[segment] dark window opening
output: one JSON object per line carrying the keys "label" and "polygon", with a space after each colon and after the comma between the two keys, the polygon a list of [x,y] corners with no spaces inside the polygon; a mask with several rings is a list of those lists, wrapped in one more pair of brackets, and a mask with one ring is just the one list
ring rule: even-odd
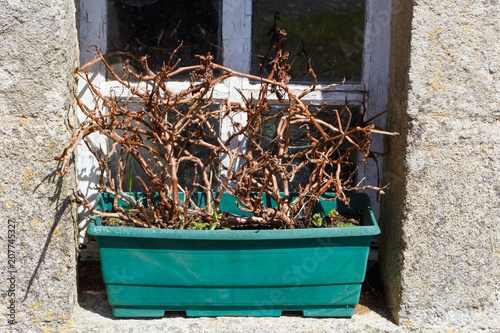
{"label": "dark window opening", "polygon": [[277,38],[275,28],[285,30],[287,34],[283,49],[289,52],[289,62],[292,66],[292,82],[299,83],[310,83],[314,80],[308,73],[308,59],[310,59],[319,82],[324,83],[330,83],[344,79],[349,82],[360,82],[362,73],[362,63],[365,22],[365,0],[355,0],[351,1],[339,0],[324,1],[320,0],[302,0],[282,2],[275,0],[254,0],[253,6],[252,53],[252,73],[264,76],[269,72],[269,63],[274,57],[272,47]]}
{"label": "dark window opening", "polygon": [[[174,56],[173,63],[179,61],[179,66],[189,66],[198,63],[195,55],[206,55],[210,52],[218,63],[221,56],[221,39],[220,16],[221,6],[218,0],[205,1],[189,0],[108,0],[108,52],[119,51],[126,51],[139,56],[149,55],[148,64],[153,71],[159,71],[168,60],[174,51],[182,42],[182,46]],[[126,58],[126,57],[118,56],[111,59],[112,66],[119,74]]]}
{"label": "dark window opening", "polygon": [[[339,112],[342,128],[353,127],[359,125],[359,118],[361,114],[361,106],[349,106],[349,111],[340,106],[330,105],[326,105],[318,115],[318,119],[322,120],[338,127],[338,123],[336,110]],[[290,144],[288,148],[290,153],[295,154],[308,148],[312,143],[303,124],[295,124],[290,126]],[[278,149],[275,139],[276,137],[276,130],[278,127],[279,119],[263,124],[259,143],[265,151],[270,151],[277,155]],[[303,168],[295,174],[294,178],[289,185],[290,191],[297,192],[307,184],[311,174],[314,169],[314,165],[310,165]],[[352,165],[348,168],[341,171],[349,174],[354,172],[357,164],[358,156],[352,153],[349,158]],[[314,139],[319,139],[320,133],[314,128],[309,125],[309,133]],[[303,157],[290,161],[284,160],[290,164],[290,168],[299,164],[307,158]],[[349,146],[346,142],[333,153],[337,155],[343,154]],[[283,107],[271,107],[270,114],[275,114],[281,111]],[[308,107],[312,114],[321,106],[317,105],[312,105]],[[282,184],[278,176],[278,184],[282,189]],[[259,158],[258,153],[253,158]]]}

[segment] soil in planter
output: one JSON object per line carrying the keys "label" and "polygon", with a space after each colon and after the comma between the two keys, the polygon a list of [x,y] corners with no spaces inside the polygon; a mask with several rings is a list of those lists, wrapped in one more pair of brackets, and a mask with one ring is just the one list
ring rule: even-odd
{"label": "soil in planter", "polygon": [[[210,215],[196,214],[188,216],[182,216],[176,223],[150,220],[150,225],[157,228],[174,229],[220,230],[241,230],[264,229],[296,229],[326,227],[354,227],[362,224],[361,217],[361,213],[345,213],[332,216],[320,216],[316,214],[312,217],[298,217],[292,226],[287,225],[281,220],[265,220],[261,218],[243,217],[223,212],[215,215]],[[104,226],[131,227],[137,227],[132,221],[121,220],[117,218],[107,218],[102,221]],[[127,215],[136,220],[146,223],[143,217],[137,209],[127,210]]]}

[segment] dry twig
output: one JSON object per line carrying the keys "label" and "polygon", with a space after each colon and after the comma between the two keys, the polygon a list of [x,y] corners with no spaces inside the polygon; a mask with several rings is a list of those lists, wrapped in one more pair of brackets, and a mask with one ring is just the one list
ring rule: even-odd
{"label": "dry twig", "polygon": [[[311,214],[316,201],[326,192],[335,192],[339,199],[346,200],[345,192],[363,189],[371,189],[382,192],[383,188],[372,186],[357,187],[353,182],[355,170],[349,157],[351,152],[359,151],[368,157],[371,133],[394,135],[364,123],[351,127],[350,109],[346,106],[342,111],[335,111],[337,119],[334,123],[328,123],[318,118],[318,113],[312,114],[301,98],[318,89],[315,84],[297,96],[288,85],[288,55],[277,48],[270,75],[264,78],[238,72],[212,62],[212,56],[199,56],[201,65],[178,68],[169,60],[158,74],[148,69],[146,58],[131,57],[145,69],[145,75],[133,72],[127,64],[124,69],[126,79],[122,79],[108,64],[105,56],[96,50],[97,59],[77,69],[78,75],[87,82],[96,102],[93,107],[85,105],[78,99],[78,106],[87,118],[77,129],[76,135],[70,140],[56,159],[62,162],[60,174],[65,174],[76,147],[86,140],[90,134],[97,132],[107,137],[112,143],[112,148],[106,152],[88,143],[89,148],[98,161],[101,174],[98,191],[115,195],[115,212],[97,212],[79,191],[75,200],[94,214],[122,219],[142,227],[162,227],[191,226],[202,218],[209,219],[217,211],[224,191],[234,196],[241,210],[253,214],[253,218],[223,217],[218,221],[221,227],[242,226],[284,228],[297,228],[296,218],[300,213]],[[257,99],[242,96],[243,104],[222,102],[218,108],[213,107],[212,92],[215,85],[231,77],[240,77],[262,82]],[[115,97],[105,97],[91,81],[86,72],[89,67],[102,62],[112,76],[130,92],[125,102]],[[135,175],[147,196],[145,202],[136,200],[121,188],[126,174],[129,155],[143,173]],[[246,113],[247,123],[237,125],[234,132],[224,142],[215,129],[212,123],[235,112]],[[192,72],[190,87],[177,92],[168,88],[170,78],[187,71]],[[291,148],[291,126],[299,127],[311,143],[299,150]],[[193,200],[179,201],[180,192],[189,197],[198,188],[205,190],[207,206],[200,208]],[[265,147],[262,142],[262,127],[271,122],[278,122],[271,142],[276,148]],[[290,192],[290,185],[299,172],[308,168],[310,176],[295,195]],[[181,169],[196,170],[197,177],[186,187],[181,187],[178,176]],[[118,197],[142,214],[140,218],[129,216],[118,208]],[[232,142],[243,135],[249,145],[247,150],[230,148]],[[277,95],[283,109],[273,115],[268,97]],[[273,209],[261,203],[264,194],[271,197],[277,204]],[[134,78],[140,82],[146,82],[146,90],[139,89],[139,84],[131,85],[129,78]],[[201,157],[192,153],[188,147],[197,147],[207,153]],[[223,154],[229,157],[229,167],[222,165],[219,157]],[[340,113],[349,114],[347,126],[342,124]],[[217,174],[216,169],[225,169],[223,177]],[[113,159],[118,161],[118,167],[110,167]],[[140,105],[140,109],[129,108],[132,103]],[[212,195],[215,187],[221,190],[218,195]],[[233,168],[236,160],[240,161],[239,169]],[[311,75],[315,78],[314,71],[310,68]]]}

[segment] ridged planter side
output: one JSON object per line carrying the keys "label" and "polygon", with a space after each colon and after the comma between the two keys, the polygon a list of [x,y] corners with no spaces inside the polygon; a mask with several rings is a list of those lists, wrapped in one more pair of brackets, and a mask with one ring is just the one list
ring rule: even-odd
{"label": "ridged planter side", "polygon": [[[341,212],[361,210],[364,224],[358,227],[275,230],[168,230],[102,226],[98,218],[89,226],[88,233],[95,236],[99,245],[103,277],[107,289],[108,299],[115,317],[162,317],[166,311],[185,311],[188,316],[279,316],[284,311],[303,311],[304,316],[327,317],[349,317],[353,315],[355,306],[359,301],[361,286],[365,276],[369,249],[372,237],[380,232],[370,207],[368,197],[363,194],[352,194],[350,208],[334,200],[320,202],[315,210],[323,210],[327,214],[330,209],[336,208]],[[105,208],[109,203],[109,198],[101,196],[98,203]],[[226,201],[234,204],[230,197]]]}

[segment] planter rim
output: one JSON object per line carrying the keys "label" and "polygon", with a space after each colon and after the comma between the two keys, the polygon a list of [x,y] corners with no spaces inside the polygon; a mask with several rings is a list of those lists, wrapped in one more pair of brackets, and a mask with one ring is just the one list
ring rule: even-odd
{"label": "planter rim", "polygon": [[91,235],[96,236],[140,238],[163,239],[216,240],[276,240],[318,238],[372,236],[380,234],[380,230],[371,208],[367,194],[358,193],[355,195],[362,199],[370,217],[370,221],[365,221],[366,225],[351,227],[337,227],[315,228],[293,229],[281,229],[277,230],[269,229],[237,230],[212,230],[158,229],[130,227],[101,226],[102,219],[96,218],[91,222],[87,231]]}
{"label": "planter rim", "polygon": [[97,236],[120,237],[150,238],[159,239],[186,239],[209,240],[267,240],[274,239],[278,240],[291,239],[323,238],[338,237],[376,236],[381,232],[375,221],[373,226],[340,227],[316,228],[267,230],[266,229],[246,230],[193,230],[171,229],[158,229],[127,227],[122,227],[102,226],[99,221],[93,220],[87,231],[90,235]]}

